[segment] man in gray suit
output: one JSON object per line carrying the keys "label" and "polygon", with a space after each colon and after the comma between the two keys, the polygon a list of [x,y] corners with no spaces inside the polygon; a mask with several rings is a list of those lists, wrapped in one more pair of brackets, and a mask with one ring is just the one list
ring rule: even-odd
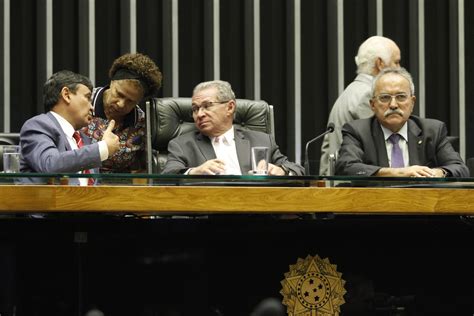
{"label": "man in gray suit", "polygon": [[258,146],[268,147],[270,151],[270,161],[268,169],[268,175],[304,175],[303,167],[290,161],[279,150],[273,138],[269,135],[261,132],[245,130],[233,127],[233,120],[236,107],[235,95],[229,83],[224,81],[217,80],[198,84],[194,89],[192,99],[193,116],[198,132],[191,132],[180,136],[170,141],[168,145],[168,159],[162,173],[167,174],[176,174],[181,173],[193,175],[198,174],[205,175],[228,174],[232,175],[247,174],[251,169],[250,155],[251,147]]}
{"label": "man in gray suit", "polygon": [[[44,105],[47,113],[38,115],[26,121],[21,129],[20,135],[21,157],[20,168],[21,172],[56,173],[75,173],[100,167],[102,162],[115,153],[119,147],[118,137],[112,133],[115,123],[112,119],[100,142],[90,145],[90,139],[75,132],[85,126],[91,121],[93,110],[91,102],[91,95],[92,85],[90,80],[86,77],[64,69],[52,75],[46,82],[43,89]],[[40,178],[32,178],[28,181],[41,182]]]}
{"label": "man in gray suit", "polygon": [[416,100],[414,84],[411,75],[403,68],[388,68],[381,71],[374,80],[372,87],[372,97],[370,101],[371,108],[375,115],[371,118],[358,120],[345,124],[342,129],[343,141],[336,164],[336,175],[345,175],[378,176],[397,177],[469,177],[469,171],[459,155],[453,148],[447,139],[447,129],[443,122],[432,119],[424,119],[411,115]]}
{"label": "man in gray suit", "polygon": [[329,175],[329,154],[337,154],[342,142],[342,136],[341,129],[344,124],[353,120],[371,117],[374,114],[370,108],[369,101],[371,97],[371,86],[373,78],[383,69],[388,67],[395,68],[400,66],[401,55],[400,50],[394,41],[388,38],[380,36],[372,36],[362,43],[359,48],[355,61],[357,68],[357,77],[347,87],[338,98],[332,108],[328,120],[328,124],[333,123],[335,128],[334,132],[325,135],[321,148],[320,168],[319,175]]}

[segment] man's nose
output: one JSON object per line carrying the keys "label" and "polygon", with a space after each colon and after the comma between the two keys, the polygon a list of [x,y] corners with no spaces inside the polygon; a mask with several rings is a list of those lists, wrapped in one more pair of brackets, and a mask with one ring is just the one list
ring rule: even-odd
{"label": "man's nose", "polygon": [[390,101],[389,104],[389,105],[391,109],[398,108],[398,103],[396,102],[396,98],[392,96]]}
{"label": "man's nose", "polygon": [[123,99],[119,99],[116,103],[119,108],[123,108],[125,105],[125,101]]}
{"label": "man's nose", "polygon": [[205,115],[205,111],[203,107],[199,107],[197,113],[198,117],[201,117]]}

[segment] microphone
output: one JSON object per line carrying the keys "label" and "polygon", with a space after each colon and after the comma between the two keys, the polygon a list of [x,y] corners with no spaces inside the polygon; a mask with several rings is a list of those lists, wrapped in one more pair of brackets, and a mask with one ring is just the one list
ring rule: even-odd
{"label": "microphone", "polygon": [[334,123],[330,122],[327,127],[326,131],[323,133],[317,136],[306,143],[305,152],[305,162],[304,160],[305,174],[308,175],[309,175],[310,171],[309,170],[309,165],[308,148],[310,144],[321,138],[327,134],[334,132],[334,127],[335,129]]}

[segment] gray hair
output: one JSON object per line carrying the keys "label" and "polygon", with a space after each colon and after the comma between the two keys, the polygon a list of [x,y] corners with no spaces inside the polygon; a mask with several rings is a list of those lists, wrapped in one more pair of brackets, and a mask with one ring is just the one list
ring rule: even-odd
{"label": "gray hair", "polygon": [[216,88],[217,92],[217,101],[222,101],[235,100],[236,98],[231,86],[228,82],[220,80],[212,80],[214,81],[209,81],[200,83],[195,87],[193,91],[193,95],[203,90],[210,88]]}
{"label": "gray hair", "polygon": [[373,69],[375,65],[377,58],[381,58],[385,64],[389,64],[392,56],[393,51],[392,46],[396,45],[394,41],[388,38],[380,36],[372,36],[362,43],[359,48],[357,56],[355,56],[355,62],[357,66],[357,74],[372,74]]}
{"label": "gray hair", "polygon": [[402,67],[398,68],[386,68],[382,69],[378,75],[373,79],[372,84],[372,96],[374,96],[376,84],[381,77],[385,75],[393,73],[399,75],[403,77],[409,82],[411,95],[415,95],[415,88],[411,74],[405,69],[405,68]]}

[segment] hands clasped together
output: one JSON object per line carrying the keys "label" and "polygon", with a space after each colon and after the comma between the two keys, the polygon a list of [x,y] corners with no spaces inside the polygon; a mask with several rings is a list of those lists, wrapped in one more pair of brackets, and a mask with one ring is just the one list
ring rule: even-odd
{"label": "hands clasped together", "polygon": [[[214,175],[225,174],[225,161],[218,159],[212,159],[207,161],[199,166],[194,168],[191,168],[188,174],[191,175]],[[281,175],[281,176],[285,175],[285,171],[280,167],[273,164],[268,164],[268,175],[272,175],[274,176]]]}
{"label": "hands clasped together", "polygon": [[440,168],[431,168],[424,166],[416,165],[400,168],[381,168],[377,174],[379,176],[387,176],[408,177],[445,177],[445,172]]}

